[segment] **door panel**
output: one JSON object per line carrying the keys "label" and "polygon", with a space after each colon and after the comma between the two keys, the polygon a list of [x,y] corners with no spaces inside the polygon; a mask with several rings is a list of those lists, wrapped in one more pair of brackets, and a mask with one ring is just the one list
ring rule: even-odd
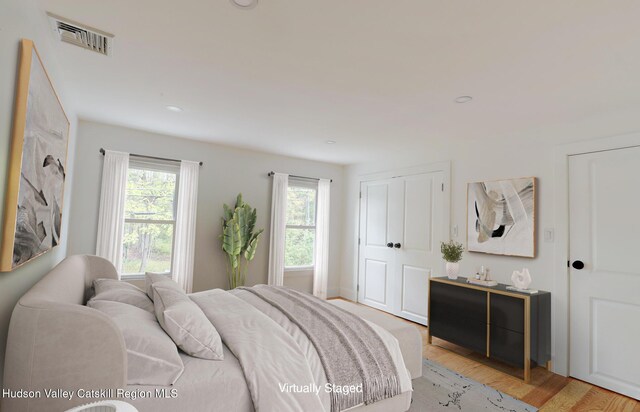
{"label": "door panel", "polygon": [[403,244],[404,250],[431,251],[432,230],[431,232],[433,192],[432,194],[433,178],[427,178],[425,179],[407,179],[404,183],[404,210],[405,210],[403,222],[404,230],[404,240]]}
{"label": "door panel", "polygon": [[361,185],[359,266],[358,293],[358,301],[381,310],[392,312],[393,306],[392,283],[392,276],[394,256],[394,250],[385,245],[390,242],[389,231],[391,213],[389,205],[392,180],[388,179],[374,182],[366,182]]}
{"label": "door panel", "polygon": [[574,156],[570,156],[569,167],[570,227],[570,260],[583,260],[585,267],[581,270],[570,268],[570,374],[575,377],[635,398],[640,400],[640,329],[637,325],[640,314],[640,264],[636,256],[640,248],[640,215],[637,210],[640,199],[640,148],[636,147]]}
{"label": "door panel", "polygon": [[387,305],[387,263],[382,261],[378,261],[370,259],[365,259],[365,274],[366,272],[364,287],[364,300],[371,301],[383,305]]}
{"label": "door panel", "polygon": [[433,245],[440,242],[442,238],[442,212],[443,194],[442,189],[443,175],[442,171],[406,177],[399,183],[403,214],[402,225],[402,246],[397,251],[395,265],[397,273],[401,276],[401,282],[396,289],[396,299],[398,303],[395,314],[418,323],[427,325],[428,287],[428,280],[431,275],[433,268],[439,268],[443,265],[439,250],[435,251]]}
{"label": "door panel", "polygon": [[426,318],[427,314],[427,309],[424,304],[425,300],[425,296],[428,296],[428,280],[430,276],[430,270],[405,265],[403,268],[402,280],[403,284],[402,291],[403,294],[401,302],[401,312],[408,314],[417,318]]}
{"label": "door panel", "polygon": [[387,240],[388,220],[388,184],[375,184],[368,186],[366,193],[367,204],[366,213],[366,221],[365,230],[366,228],[365,243],[368,246],[385,246]]}

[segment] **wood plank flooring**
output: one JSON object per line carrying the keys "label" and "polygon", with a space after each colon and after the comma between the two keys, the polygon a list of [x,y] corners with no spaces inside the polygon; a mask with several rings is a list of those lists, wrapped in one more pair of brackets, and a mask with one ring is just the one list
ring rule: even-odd
{"label": "wood plank flooring", "polygon": [[440,339],[433,337],[431,346],[426,341],[427,327],[406,321],[418,328],[423,337],[423,356],[463,375],[499,390],[538,408],[542,411],[556,412],[565,411],[611,411],[640,412],[640,402],[630,398],[576,379],[564,377],[551,372],[541,367],[537,367],[532,370],[532,379],[528,385],[521,379],[523,370],[487,358],[483,356]]}
{"label": "wood plank flooring", "polygon": [[580,411],[603,411],[640,412],[640,402],[608,390],[571,378],[567,378],[553,373],[541,367],[537,367],[532,370],[530,383],[526,384],[522,379],[522,370],[487,358],[480,354],[474,353],[468,350],[440,339],[433,337],[431,346],[426,342],[427,327],[401,319],[417,328],[423,336],[423,357],[429,359],[470,378],[499,390],[538,408],[543,412]]}

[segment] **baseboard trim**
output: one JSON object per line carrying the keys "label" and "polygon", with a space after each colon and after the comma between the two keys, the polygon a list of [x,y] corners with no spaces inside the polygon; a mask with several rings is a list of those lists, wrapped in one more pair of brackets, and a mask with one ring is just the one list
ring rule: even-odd
{"label": "baseboard trim", "polygon": [[350,288],[341,288],[340,291],[340,297],[356,302],[357,302],[357,295],[355,291],[356,290],[354,290]]}

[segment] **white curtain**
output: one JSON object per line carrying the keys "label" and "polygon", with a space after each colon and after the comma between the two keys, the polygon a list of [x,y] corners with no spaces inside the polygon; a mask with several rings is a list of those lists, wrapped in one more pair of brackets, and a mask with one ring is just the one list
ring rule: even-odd
{"label": "white curtain", "polygon": [[195,248],[195,241],[198,187],[199,169],[199,163],[192,161],[181,161],[177,201],[177,211],[175,232],[173,270],[172,277],[187,293],[191,293],[193,285],[193,275]]}
{"label": "white curtain", "polygon": [[104,158],[102,178],[102,182],[97,235],[96,254],[110,261],[120,274],[122,262],[122,251],[124,224],[124,213],[129,161],[129,153],[106,150]]}
{"label": "white curtain", "polygon": [[287,205],[288,174],[275,173],[273,177],[272,204],[271,213],[269,266],[268,277],[268,285],[283,286],[284,278],[285,254],[285,235],[286,227]]}
{"label": "white curtain", "polygon": [[330,180],[326,179],[320,179],[318,183],[316,225],[315,254],[314,259],[315,263],[314,268],[313,294],[322,299],[326,299],[327,295],[329,255],[329,244],[330,202]]}

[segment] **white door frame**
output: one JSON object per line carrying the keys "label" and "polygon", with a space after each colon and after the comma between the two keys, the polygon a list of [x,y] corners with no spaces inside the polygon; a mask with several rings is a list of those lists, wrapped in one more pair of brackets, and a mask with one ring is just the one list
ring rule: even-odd
{"label": "white door frame", "polygon": [[555,212],[556,220],[555,261],[554,265],[555,281],[555,293],[552,293],[552,317],[553,321],[552,342],[553,352],[552,356],[554,372],[567,377],[570,373],[569,364],[570,355],[569,350],[570,341],[569,330],[570,317],[569,313],[570,283],[568,263],[569,257],[569,157],[575,155],[640,146],[640,132],[632,133],[561,145],[556,148],[555,159]]}
{"label": "white door frame", "polygon": [[[448,241],[450,237],[451,192],[450,188],[451,182],[451,161],[441,161],[418,166],[364,174],[358,176],[358,191],[361,192],[361,187],[363,182],[422,174],[440,171],[443,172],[443,182],[444,186],[443,197],[443,218],[442,222],[443,228],[443,240]],[[356,274],[355,281],[355,301],[358,301],[359,294],[357,289],[360,282],[360,273],[359,260],[360,248],[358,242],[360,233],[361,213],[361,198],[357,203],[358,212],[357,215],[356,234],[354,244],[354,266]]]}

